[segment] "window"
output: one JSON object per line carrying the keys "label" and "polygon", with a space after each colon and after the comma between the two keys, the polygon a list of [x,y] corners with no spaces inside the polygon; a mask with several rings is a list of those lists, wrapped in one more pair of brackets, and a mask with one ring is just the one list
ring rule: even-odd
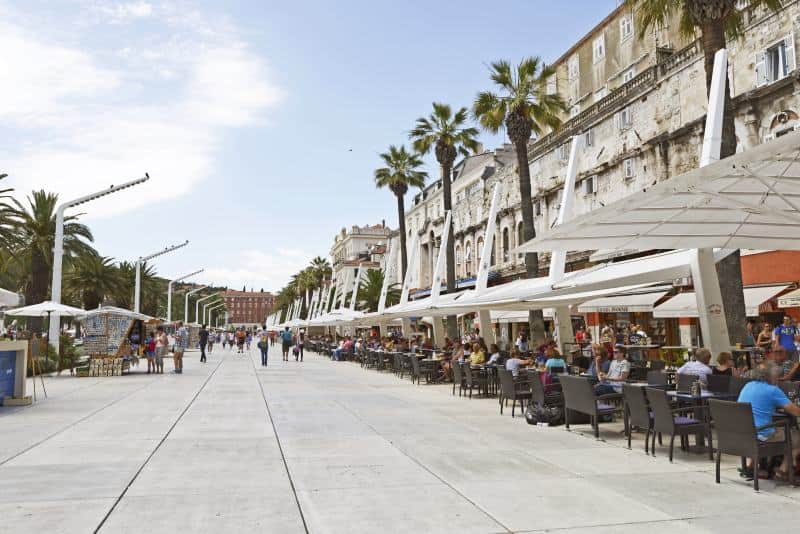
{"label": "window", "polygon": [[571,80],[577,79],[579,75],[579,58],[577,55],[573,55],[568,62],[568,78]]}
{"label": "window", "polygon": [[[521,246],[525,242],[524,238],[524,234],[523,223],[519,222],[517,226],[517,247]],[[518,257],[523,257],[523,254],[518,254]]]}
{"label": "window", "polygon": [[596,194],[597,190],[597,175],[592,175],[584,180],[584,195],[587,196]]}
{"label": "window", "polygon": [[623,160],[623,175],[626,180],[629,180],[635,177],[635,162],[634,158],[630,158]]}
{"label": "window", "polygon": [[631,37],[633,33],[633,21],[631,16],[624,16],[620,21],[620,29],[621,41],[624,41]]}
{"label": "window", "polygon": [[584,144],[586,148],[594,147],[595,140],[594,137],[594,129],[589,129],[584,135]]}
{"label": "window", "polygon": [[623,83],[626,83],[630,81],[635,77],[636,73],[636,67],[632,67],[623,72],[622,79],[623,77]]}
{"label": "window", "polygon": [[615,117],[617,125],[617,130],[625,130],[631,127],[632,123],[632,110],[630,106],[628,106],[616,114]]}
{"label": "window", "polygon": [[593,41],[593,61],[596,63],[605,58],[605,42],[604,35],[601,35]]}
{"label": "window", "polygon": [[594,97],[594,101],[597,102],[603,99],[607,94],[607,88],[604,86],[595,92]]}
{"label": "window", "polygon": [[568,161],[570,152],[570,143],[564,143],[557,148],[557,156],[560,161],[564,162]]}
{"label": "window", "polygon": [[503,261],[506,262],[509,260],[509,233],[508,228],[504,228],[502,234],[502,253]]}
{"label": "window", "polygon": [[541,216],[542,212],[541,205],[541,200],[536,200],[534,203],[534,215],[537,216]]}
{"label": "window", "polygon": [[551,75],[547,80],[546,89],[546,94],[551,95],[557,93],[557,79],[555,75]]}
{"label": "window", "polygon": [[796,64],[794,48],[794,39],[792,34],[783,38],[782,40],[756,55],[756,85],[759,87],[763,85],[777,81],[785,77],[796,68]]}

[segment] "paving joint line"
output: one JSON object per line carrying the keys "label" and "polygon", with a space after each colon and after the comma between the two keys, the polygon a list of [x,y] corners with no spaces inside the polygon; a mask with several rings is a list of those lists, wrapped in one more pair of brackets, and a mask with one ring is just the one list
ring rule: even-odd
{"label": "paving joint line", "polygon": [[397,445],[382,434],[358,414],[339,401],[333,401],[370,429],[374,433],[384,440],[401,453],[445,485],[502,528],[508,533],[512,533],[514,531],[508,527],[473,500],[468,497],[443,478],[405,450]]}
{"label": "paving joint line", "polygon": [[269,420],[272,427],[279,450],[290,485],[304,529],[305,533],[309,534],[309,530],[291,473],[273,417],[271,411],[264,389],[263,384],[258,375],[253,358],[252,351],[248,356],[253,370],[254,376],[259,386],[266,409]]}
{"label": "paving joint line", "polygon": [[146,466],[163,444],[180,421],[221,366],[225,359],[223,358],[208,376],[201,386],[182,411],[155,447],[147,457],[109,509],[93,532],[97,534],[104,525],[110,516],[124,497],[127,492]]}
{"label": "paving joint line", "polygon": [[4,460],[0,461],[0,467],[7,463],[37,447],[86,420],[121,401],[126,399],[136,393],[145,389],[156,382],[152,381],[116,399],[73,422],[20,451]]}

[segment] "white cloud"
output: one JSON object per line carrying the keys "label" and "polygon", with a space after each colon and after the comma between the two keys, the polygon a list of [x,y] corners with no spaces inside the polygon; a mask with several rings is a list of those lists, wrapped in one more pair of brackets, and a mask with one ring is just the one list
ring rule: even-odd
{"label": "white cloud", "polygon": [[232,264],[240,265],[236,268],[216,267],[206,268],[203,277],[216,285],[226,285],[232,288],[237,289],[243,286],[252,287],[256,290],[263,288],[267,290],[276,291],[286,284],[290,277],[306,266],[313,256],[310,252],[294,251],[279,251],[273,254],[257,250],[246,250],[241,252]]}
{"label": "white cloud", "polygon": [[112,22],[123,22],[130,19],[137,19],[149,17],[153,13],[153,9],[150,3],[142,1],[135,2],[109,3],[100,4],[98,7],[99,11],[110,18]]}
{"label": "white cloud", "polygon": [[[93,203],[91,217],[122,213],[147,202],[162,201],[189,191],[214,172],[216,153],[228,129],[263,121],[265,112],[282,99],[282,92],[270,80],[265,63],[225,25],[225,31],[214,36],[204,28],[198,34],[185,27],[162,23],[147,49],[139,49],[127,42],[114,43],[102,50],[45,39],[44,34],[0,22],[0,71],[5,75],[0,87],[0,118],[11,142],[1,144],[0,153],[3,169],[20,196],[38,187],[74,197],[149,173],[153,180],[137,189],[138,195],[123,194]],[[152,13],[152,6],[144,2],[103,5],[119,15],[144,17]]]}

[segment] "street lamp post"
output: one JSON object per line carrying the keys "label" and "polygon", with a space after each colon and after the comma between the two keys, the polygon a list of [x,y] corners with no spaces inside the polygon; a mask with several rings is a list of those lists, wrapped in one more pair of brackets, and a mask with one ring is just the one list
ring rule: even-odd
{"label": "street lamp post", "polygon": [[[66,202],[57,207],[54,241],[53,267],[51,285],[51,301],[61,303],[62,275],[63,264],[64,214],[66,209],[80,205],[145,182],[150,178],[146,172],[144,177],[129,181],[117,186],[112,185],[107,189]],[[51,318],[48,335],[48,341],[51,346],[58,348],[60,325],[60,316],[54,313]]]}
{"label": "street lamp post", "polygon": [[171,315],[172,293],[172,287],[175,282],[178,282],[201,273],[203,272],[203,269],[199,269],[199,270],[169,281],[168,285],[167,300],[167,323],[171,322]]}
{"label": "street lamp post", "polygon": [[135,277],[134,300],[134,312],[139,313],[140,311],[141,276],[141,263],[168,253],[186,246],[190,242],[187,240],[180,244],[169,246],[160,251],[137,259],[136,266]]}
{"label": "street lamp post", "polygon": [[[217,305],[221,303],[214,301],[209,302],[203,305],[202,319],[202,323],[199,324],[206,324],[206,311],[209,306]],[[224,304],[223,300],[222,304]]]}
{"label": "street lamp post", "polygon": [[223,302],[210,307],[208,311],[208,319],[206,324],[211,324],[212,320],[212,313],[216,310],[220,308],[224,307],[225,303]]}
{"label": "street lamp post", "polygon": [[207,296],[196,300],[195,304],[196,306],[194,320],[195,318],[195,323],[199,323],[200,316],[199,313],[199,303],[205,300],[206,300],[219,296],[219,293],[215,293]]}
{"label": "street lamp post", "polygon": [[188,317],[188,308],[189,296],[202,290],[209,286],[204,285],[190,291],[186,293],[185,297],[184,318],[183,316],[184,323],[189,324]]}

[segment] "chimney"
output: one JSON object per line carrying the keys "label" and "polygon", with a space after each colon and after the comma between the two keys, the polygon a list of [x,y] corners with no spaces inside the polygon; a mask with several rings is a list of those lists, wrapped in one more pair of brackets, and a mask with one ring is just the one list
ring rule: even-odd
{"label": "chimney", "polygon": [[386,227],[385,219],[382,219],[381,225],[383,229],[384,228]]}

